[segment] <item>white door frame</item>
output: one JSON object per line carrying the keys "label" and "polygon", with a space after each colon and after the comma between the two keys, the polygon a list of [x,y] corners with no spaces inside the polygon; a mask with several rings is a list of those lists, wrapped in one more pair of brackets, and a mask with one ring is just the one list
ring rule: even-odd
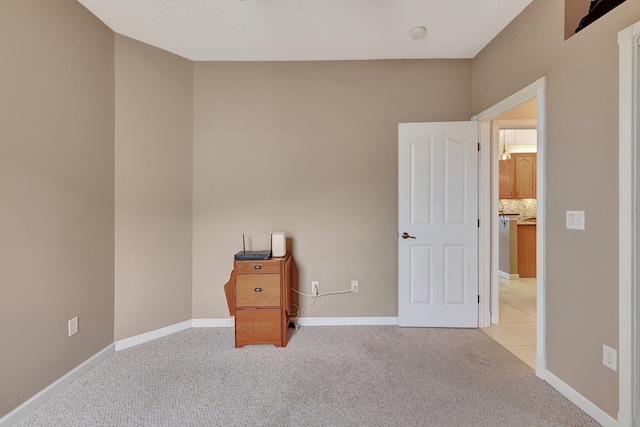
{"label": "white door frame", "polygon": [[491,121],[499,117],[508,111],[537,98],[537,221],[536,240],[537,305],[536,328],[537,332],[536,359],[536,375],[543,380],[546,367],[545,338],[546,334],[545,325],[545,226],[546,222],[545,203],[546,188],[545,183],[546,157],[546,76],[541,78],[471,119],[479,122],[480,155],[479,176],[479,212],[481,224],[479,236],[479,291],[480,295],[479,322],[480,327],[488,327],[491,323],[490,307],[492,284],[497,290],[498,276],[498,161],[499,152],[498,141],[491,138]]}
{"label": "white door frame", "polygon": [[640,186],[637,180],[639,176],[639,140],[638,129],[639,123],[637,106],[640,101],[640,53],[640,21],[618,33],[619,53],[619,232],[619,399],[618,426],[631,427],[640,427],[638,412],[640,360],[638,361],[640,340],[640,306],[637,269],[639,251],[636,245],[640,242],[639,227],[635,216],[637,200],[640,196]]}

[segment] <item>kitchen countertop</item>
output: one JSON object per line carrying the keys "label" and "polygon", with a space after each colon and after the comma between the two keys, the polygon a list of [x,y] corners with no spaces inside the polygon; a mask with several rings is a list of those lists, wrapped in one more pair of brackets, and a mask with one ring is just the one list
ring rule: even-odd
{"label": "kitchen countertop", "polygon": [[517,223],[517,225],[531,226],[535,226],[537,223],[537,219],[535,218],[529,218],[527,219],[519,219]]}

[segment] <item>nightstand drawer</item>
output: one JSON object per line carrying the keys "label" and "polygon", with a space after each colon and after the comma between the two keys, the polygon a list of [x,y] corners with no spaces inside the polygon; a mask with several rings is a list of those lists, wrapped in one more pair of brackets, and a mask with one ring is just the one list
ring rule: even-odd
{"label": "nightstand drawer", "polygon": [[280,275],[276,274],[238,274],[236,277],[236,307],[240,308],[245,307],[279,307],[281,303],[280,284]]}
{"label": "nightstand drawer", "polygon": [[272,260],[266,260],[264,261],[235,261],[234,266],[235,270],[237,274],[250,273],[269,273],[280,274],[280,262]]}
{"label": "nightstand drawer", "polygon": [[285,346],[282,335],[283,333],[281,326],[283,313],[278,309],[246,309],[236,311],[235,322],[236,347],[242,347],[248,344],[273,344],[277,346]]}

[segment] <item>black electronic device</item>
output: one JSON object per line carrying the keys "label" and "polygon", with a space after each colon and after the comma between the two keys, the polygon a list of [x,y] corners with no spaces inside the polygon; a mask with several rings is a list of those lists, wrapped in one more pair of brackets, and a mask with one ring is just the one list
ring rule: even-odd
{"label": "black electronic device", "polygon": [[245,237],[243,233],[243,250],[235,254],[234,257],[235,260],[267,260],[271,258],[272,253],[271,249],[267,250],[255,251],[246,251],[245,244]]}

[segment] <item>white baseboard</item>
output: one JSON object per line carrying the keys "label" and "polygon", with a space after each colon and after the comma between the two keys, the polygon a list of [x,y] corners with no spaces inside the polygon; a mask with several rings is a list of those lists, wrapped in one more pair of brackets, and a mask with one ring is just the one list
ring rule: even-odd
{"label": "white baseboard", "polygon": [[234,317],[230,317],[228,318],[194,319],[191,320],[191,327],[196,328],[203,328],[224,327],[235,327],[234,321]]}
{"label": "white baseboard", "polygon": [[545,375],[547,371],[546,369],[544,357],[540,354],[536,353],[536,361],[535,368],[536,376],[543,380],[545,380]]}
{"label": "white baseboard", "polygon": [[[380,326],[398,326],[398,317],[302,317],[298,319],[299,326],[355,326],[359,325]],[[221,327],[234,327],[234,317],[227,318],[195,319],[191,320],[191,327],[198,328]]]}
{"label": "white baseboard", "polygon": [[498,273],[499,276],[503,278],[511,280],[518,279],[519,279],[519,274],[510,274],[499,270]]}
{"label": "white baseboard", "polygon": [[101,362],[110,355],[114,353],[115,346],[113,343],[94,355],[42,390],[15,409],[0,419],[0,427],[5,427],[12,426],[16,424],[48,400],[57,394],[85,373]]}
{"label": "white baseboard", "polygon": [[[157,339],[189,328],[234,327],[234,317],[227,318],[193,319],[142,334],[121,340],[115,342],[115,350],[119,351]],[[303,317],[298,320],[299,326],[350,326],[361,325],[398,326],[398,317]]]}
{"label": "white baseboard", "polygon": [[575,404],[582,410],[594,419],[604,427],[617,427],[619,422],[594,404],[559,378],[547,370],[545,374],[545,381],[557,390],[568,399]]}
{"label": "white baseboard", "polygon": [[617,427],[633,427],[633,421],[625,414],[619,411],[618,414],[618,422]]}
{"label": "white baseboard", "polygon": [[359,325],[378,326],[398,326],[398,317],[302,317],[298,319],[299,326],[355,326]]}
{"label": "white baseboard", "polygon": [[119,351],[157,339],[187,329],[191,327],[192,320],[188,320],[179,323],[148,332],[135,336],[121,340],[115,342],[115,350]]}

